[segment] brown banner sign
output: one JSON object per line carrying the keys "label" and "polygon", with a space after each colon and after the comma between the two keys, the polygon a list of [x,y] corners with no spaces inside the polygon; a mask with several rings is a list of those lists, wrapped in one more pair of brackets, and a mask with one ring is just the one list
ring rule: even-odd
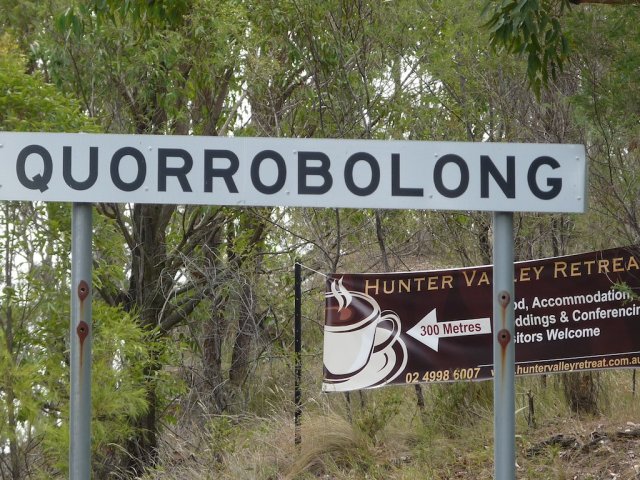
{"label": "brown banner sign", "polygon": [[[324,391],[347,391],[393,384],[487,380],[493,377],[492,328],[492,266],[472,268],[384,274],[337,274],[329,277],[327,283],[324,337]],[[640,292],[640,246],[515,263],[515,311],[516,375],[539,374],[610,368],[640,367],[640,301],[634,300],[634,292]]]}

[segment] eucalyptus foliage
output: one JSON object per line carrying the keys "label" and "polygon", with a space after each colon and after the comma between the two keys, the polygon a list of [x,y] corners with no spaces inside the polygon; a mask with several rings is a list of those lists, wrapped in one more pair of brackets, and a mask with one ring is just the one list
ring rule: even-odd
{"label": "eucalyptus foliage", "polygon": [[[0,310],[0,446],[9,452],[9,461],[0,466],[3,476],[9,474],[14,478],[33,476],[44,478],[65,477],[68,454],[69,361],[68,340],[70,316],[70,205],[34,202],[3,202],[0,211],[0,264],[2,268]],[[139,362],[144,360],[148,338],[121,309],[108,306],[96,299],[94,303],[94,351],[92,444],[98,471],[101,459],[109,455],[110,445],[121,442],[132,433],[127,419],[141,414],[147,407],[140,384],[142,373]],[[45,82],[39,73],[25,74],[26,60],[19,53],[10,36],[5,35],[0,42],[0,129],[17,131],[98,131],[98,126],[84,115],[78,102]],[[114,242],[103,237],[102,243]],[[99,265],[96,274],[101,275]]]}
{"label": "eucalyptus foliage", "polygon": [[562,70],[569,53],[569,38],[562,28],[561,18],[568,10],[572,2],[568,0],[514,0],[494,1],[487,1],[484,12],[489,18],[486,24],[491,36],[491,44],[497,48],[506,48],[509,52],[524,56],[527,60],[527,77],[534,92],[539,96],[542,87],[547,85],[549,79],[555,80]]}

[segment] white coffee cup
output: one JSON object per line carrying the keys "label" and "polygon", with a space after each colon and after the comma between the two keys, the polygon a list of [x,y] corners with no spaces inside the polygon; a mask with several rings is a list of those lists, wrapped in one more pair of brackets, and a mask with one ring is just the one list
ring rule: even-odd
{"label": "white coffee cup", "polygon": [[[400,333],[400,321],[397,315],[391,312],[381,312],[380,308],[375,299],[361,292],[349,292],[351,296],[349,305],[327,306],[334,309],[332,323],[324,326],[324,365],[332,379],[336,380],[350,377],[360,372],[367,364],[372,354],[383,350],[396,341]],[[391,333],[385,332],[386,338],[382,335],[381,330],[388,330],[383,325],[391,322]]]}

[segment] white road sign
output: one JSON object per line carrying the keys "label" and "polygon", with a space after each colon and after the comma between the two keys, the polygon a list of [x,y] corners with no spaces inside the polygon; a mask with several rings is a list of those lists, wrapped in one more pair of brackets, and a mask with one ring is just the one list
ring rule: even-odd
{"label": "white road sign", "polygon": [[583,212],[585,208],[586,164],[584,146],[578,145],[399,141],[176,136],[0,132],[0,200],[30,200],[76,202],[98,202],[265,206],[280,206],[501,211]]}

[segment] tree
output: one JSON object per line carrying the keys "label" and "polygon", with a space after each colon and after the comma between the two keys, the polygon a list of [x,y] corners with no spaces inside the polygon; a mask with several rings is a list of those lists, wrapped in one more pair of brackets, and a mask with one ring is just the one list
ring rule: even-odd
{"label": "tree", "polygon": [[[2,267],[0,306],[0,369],[3,373],[0,382],[0,444],[4,445],[0,459],[0,474],[5,478],[19,479],[31,476],[55,476],[66,470],[68,438],[69,389],[68,354],[64,340],[69,331],[70,209],[68,205],[30,202],[3,202],[0,212],[0,260]],[[122,360],[142,346],[146,339],[121,311],[96,301],[94,318],[97,347],[94,352],[93,403],[93,450],[96,460],[96,472],[100,471],[102,462],[109,457],[110,444],[123,441],[130,433],[123,418],[139,415],[146,407],[137,384],[143,373],[134,366]],[[97,131],[97,126],[84,115],[77,100],[46,83],[39,73],[26,74],[26,63],[11,38],[7,34],[0,39],[0,129],[15,131]],[[96,230],[102,230],[106,227],[99,223]]]}
{"label": "tree", "polygon": [[[56,15],[57,30],[50,32],[40,60],[52,79],[62,86],[72,86],[91,115],[102,118],[108,131],[144,134],[223,134],[233,126],[244,97],[241,75],[247,72],[242,62],[249,49],[247,16],[243,2],[198,0],[178,2],[90,2],[77,4]],[[172,333],[191,318],[201,304],[212,297],[211,328],[204,330],[205,340],[198,343],[210,369],[210,381],[219,381],[215,390],[225,390],[221,359],[222,334],[232,312],[228,285],[218,280],[231,281],[232,276],[205,274],[201,272],[243,271],[252,250],[258,248],[265,231],[250,211],[238,216],[223,208],[181,207],[170,205],[128,205],[104,204],[97,209],[120,231],[130,253],[126,285],[111,277],[101,278],[99,292],[110,305],[121,307],[135,317],[140,327],[155,338],[145,366],[147,413],[130,420],[136,429],[127,446],[130,473],[137,475],[157,460],[160,414],[169,399],[163,395],[158,380],[164,366],[162,358],[173,346]],[[233,385],[243,385],[247,372],[246,357],[253,312],[240,310],[230,375]],[[217,409],[226,406],[221,397],[216,399]]]}
{"label": "tree", "polygon": [[[582,142],[588,145],[593,197],[598,199],[591,208],[601,215],[599,221],[632,243],[637,242],[639,232],[636,228],[637,183],[634,127],[629,126],[638,117],[637,94],[638,84],[629,73],[634,69],[633,51],[637,44],[631,32],[637,22],[637,1],[572,1],[563,0],[555,2],[522,1],[486,3],[490,18],[487,24],[493,45],[506,48],[510,52],[528,56],[527,76],[530,85],[538,97],[542,99],[559,84],[571,81],[575,84],[572,94],[574,106],[569,109],[569,114],[583,130]],[[566,376],[563,381],[566,396],[573,411],[593,413],[599,410],[597,376],[591,372]],[[585,4],[607,4],[611,8]],[[579,8],[571,8],[571,4],[584,4]],[[597,247],[603,247],[601,238]]]}
{"label": "tree", "polygon": [[489,28],[491,44],[495,47],[503,47],[511,53],[527,56],[527,77],[532,90],[539,96],[542,88],[548,85],[549,79],[556,80],[570,54],[570,36],[563,30],[561,18],[569,12],[571,5],[597,4],[601,5],[632,6],[639,5],[638,0],[512,0],[500,2],[491,0],[486,3],[483,12],[490,17],[485,26]]}

